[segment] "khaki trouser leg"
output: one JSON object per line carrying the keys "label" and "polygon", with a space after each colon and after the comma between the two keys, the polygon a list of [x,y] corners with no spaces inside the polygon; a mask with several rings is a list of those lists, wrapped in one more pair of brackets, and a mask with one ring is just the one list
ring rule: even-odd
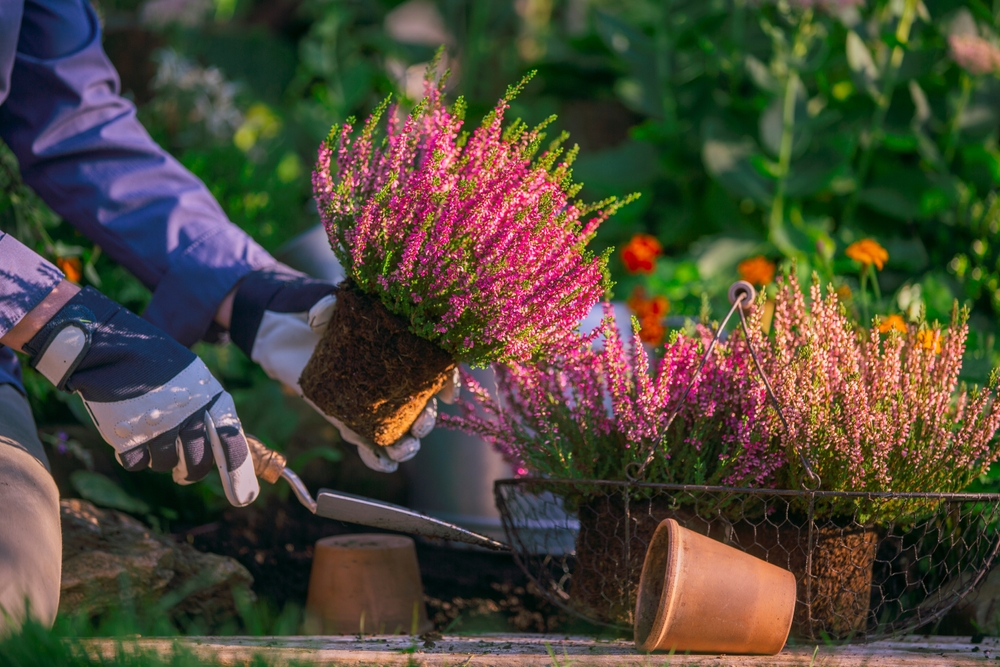
{"label": "khaki trouser leg", "polygon": [[0,634],[18,627],[25,617],[27,603],[31,616],[48,626],[54,622],[59,602],[62,550],[58,489],[49,471],[47,458],[37,433],[28,402],[12,385],[0,385],[0,606],[6,613],[0,615]]}

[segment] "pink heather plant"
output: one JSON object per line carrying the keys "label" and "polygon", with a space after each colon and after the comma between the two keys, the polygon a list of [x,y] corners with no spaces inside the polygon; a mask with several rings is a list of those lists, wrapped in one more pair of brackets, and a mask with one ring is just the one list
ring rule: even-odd
{"label": "pink heather plant", "polygon": [[[1000,421],[996,375],[986,389],[967,390],[958,383],[967,332],[966,313],[955,308],[950,327],[910,325],[905,333],[852,326],[834,291],[824,295],[816,284],[811,289],[809,307],[794,275],[779,281],[771,336],[760,329],[761,306],[748,317],[752,341],[790,426],[786,432],[755,370],[741,332],[718,344],[666,436],[662,432],[672,409],[678,404],[713,335],[704,325],[673,335],[653,376],[644,348],[625,349],[608,311],[600,329],[603,349],[591,350],[592,337],[546,366],[514,365],[497,369],[497,399],[469,377],[461,416],[442,415],[442,424],[482,437],[492,443],[525,474],[571,479],[623,480],[628,463],[643,460],[651,445],[658,451],[644,479],[658,482],[799,489],[806,475],[795,449],[803,451],[822,480],[820,490],[863,492],[954,492],[964,489],[1000,457],[1000,445],[995,437]],[[818,498],[817,516],[856,515],[864,522],[898,518],[936,505],[866,498]],[[805,499],[792,500],[796,510],[805,510]]]}
{"label": "pink heather plant", "polygon": [[443,83],[425,82],[425,98],[401,124],[394,107],[389,110],[386,136],[379,141],[376,129],[388,101],[376,110],[356,136],[350,122],[335,130],[321,147],[313,181],[318,208],[333,247],[348,276],[363,292],[377,296],[390,311],[407,321],[414,333],[434,342],[457,359],[479,366],[494,362],[522,362],[573,346],[576,326],[607,289],[606,256],[596,257],[584,249],[602,222],[629,200],[610,199],[587,206],[573,199],[581,187],[572,182],[570,167],[578,149],[563,150],[564,134],[538,155],[547,122],[530,130],[520,121],[501,127],[510,102],[527,81],[513,87],[470,135],[461,132],[465,104],[460,97],[450,109],[443,102]]}
{"label": "pink heather plant", "polygon": [[[767,349],[762,360],[789,423],[789,433],[770,422],[788,462],[781,474],[780,486],[797,489],[804,473],[792,447],[797,444],[811,461],[822,480],[822,489],[838,491],[952,492],[964,489],[999,457],[998,444],[994,436],[1000,423],[1000,406],[995,375],[988,388],[969,391],[957,384],[967,335],[966,312],[955,308],[949,329],[924,324],[908,326],[905,334],[895,331],[880,335],[878,325],[867,332],[851,325],[833,289],[824,296],[814,279],[808,308],[794,274],[779,282],[773,321],[773,339],[767,343],[759,329],[751,328],[755,346]],[[827,508],[832,513],[853,511],[843,504]],[[878,508],[880,503],[861,503],[870,510]]]}
{"label": "pink heather plant", "polygon": [[[626,351],[616,327],[608,305],[599,332],[603,340],[602,350],[591,349],[589,338],[547,366],[515,364],[496,368],[498,396],[495,400],[469,375],[463,379],[467,388],[460,416],[441,415],[441,423],[491,441],[522,473],[560,478],[624,480],[627,463],[644,460],[650,447],[657,446],[657,454],[644,477],[650,482],[768,486],[785,457],[770,445],[762,413],[766,398],[762,384],[751,369],[744,342],[735,336],[717,347],[665,437],[663,431],[672,409],[678,404],[713,335],[704,325],[688,333],[675,334],[665,346],[655,376],[650,374],[650,360],[641,343]],[[633,321],[634,339],[638,341],[638,323]]]}

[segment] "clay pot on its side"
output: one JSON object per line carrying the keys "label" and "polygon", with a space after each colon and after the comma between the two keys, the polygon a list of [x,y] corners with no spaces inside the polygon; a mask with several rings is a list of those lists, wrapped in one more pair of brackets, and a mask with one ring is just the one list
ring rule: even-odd
{"label": "clay pot on its side", "polygon": [[415,624],[417,635],[433,628],[427,617],[419,569],[413,540],[409,537],[385,534],[357,534],[323,538],[316,543],[306,605],[306,628],[310,634],[394,634],[413,631]]}
{"label": "clay pot on its side", "polygon": [[654,534],[644,561],[636,603],[634,634],[637,649],[644,652],[660,651],[774,655],[782,649],[789,633],[795,608],[796,591],[795,578],[791,573],[703,535],[683,528],[673,519],[667,519],[660,524]]}
{"label": "clay pot on its side", "polygon": [[644,554],[660,522],[673,517],[684,527],[733,546],[794,574],[798,593],[792,634],[803,639],[846,639],[865,631],[869,616],[874,561],[879,541],[876,528],[854,524],[844,527],[833,521],[817,522],[814,526],[811,570],[807,569],[809,549],[808,521],[793,518],[785,507],[769,520],[758,519],[729,522],[700,516],[691,506],[676,506],[670,497],[660,496],[631,502],[631,521],[627,533],[624,504],[621,496],[601,496],[583,500],[578,509],[580,528],[576,540],[576,558],[570,590],[571,603],[583,614],[602,621],[623,625],[634,624],[633,614]]}
{"label": "clay pot on its side", "polygon": [[332,317],[313,355],[302,372],[300,382],[304,395],[327,414],[335,416],[355,432],[382,446],[391,445],[407,433],[429,399],[442,389],[455,369],[455,361],[440,347],[412,333],[405,322],[390,312],[379,300],[361,292],[353,283],[346,281],[339,285]]}

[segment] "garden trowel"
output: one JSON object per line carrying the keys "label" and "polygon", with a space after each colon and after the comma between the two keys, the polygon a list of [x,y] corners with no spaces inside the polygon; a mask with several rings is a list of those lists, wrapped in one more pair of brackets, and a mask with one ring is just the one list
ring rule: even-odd
{"label": "garden trowel", "polygon": [[281,478],[286,480],[301,503],[316,515],[341,521],[406,533],[466,543],[498,551],[505,551],[509,548],[502,543],[460,527],[400,506],[342,492],[325,489],[321,489],[315,501],[297,475],[287,467],[287,461],[283,455],[270,449],[254,436],[247,434],[247,439],[253,459],[255,472],[258,478],[273,484]]}

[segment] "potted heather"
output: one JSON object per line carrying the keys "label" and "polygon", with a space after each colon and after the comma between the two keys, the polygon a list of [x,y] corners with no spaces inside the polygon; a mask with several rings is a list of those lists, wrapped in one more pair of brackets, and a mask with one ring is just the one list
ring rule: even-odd
{"label": "potted heather", "polygon": [[[790,425],[788,431],[773,429],[780,448],[789,452],[795,445],[804,453],[820,477],[823,490],[865,492],[958,492],[984,473],[1000,454],[995,434],[1000,422],[996,374],[985,388],[966,388],[959,379],[968,331],[968,311],[955,305],[949,326],[921,321],[908,323],[900,314],[876,319],[868,331],[852,324],[835,289],[822,290],[814,277],[807,301],[794,273],[778,281],[771,335],[766,338],[759,328],[750,328],[755,344],[763,349],[762,362]],[[913,510],[890,499],[836,498],[825,502],[818,510],[824,516],[857,515],[862,522],[876,523],[903,518],[900,513]],[[804,474],[798,459],[790,456],[775,481],[780,485],[794,487]]]}
{"label": "potted heather", "polygon": [[[795,629],[799,635],[845,637],[862,630],[869,613],[874,558],[886,525],[905,525],[936,511],[936,501],[864,495],[883,492],[956,492],[964,488],[998,458],[1000,449],[994,436],[1000,421],[996,382],[983,389],[965,389],[958,380],[967,332],[964,312],[956,308],[949,327],[886,317],[868,331],[851,323],[835,291],[811,287],[808,302],[793,274],[778,282],[769,335],[762,330],[763,296],[748,318],[749,344],[756,350],[789,426],[786,430],[752,364],[742,331],[717,345],[687,397],[683,396],[714,332],[700,325],[671,334],[654,373],[643,346],[625,350],[610,320],[605,322],[594,350],[589,340],[545,366],[515,365],[499,370],[496,400],[475,384],[458,417],[446,417],[446,423],[490,440],[528,475],[580,482],[560,486],[581,520],[570,597],[591,617],[618,623],[629,623],[636,573],[653,528],[670,515],[794,572],[800,592]],[[626,465],[643,460],[652,446],[656,452],[644,481],[729,487],[685,508],[677,493],[635,487],[630,522],[625,522],[621,498],[585,480],[626,480]],[[796,493],[808,479],[800,452],[818,476],[821,494]],[[666,422],[679,404],[680,410],[667,430]],[[775,491],[738,492],[738,487]]]}
{"label": "potted heather", "polygon": [[[1000,450],[995,436],[1000,420],[996,375],[986,388],[966,388],[958,382],[968,330],[966,310],[954,307],[949,326],[907,321],[899,314],[875,319],[869,331],[852,324],[833,287],[824,294],[814,276],[807,301],[794,272],[777,283],[771,336],[766,337],[759,327],[750,327],[753,345],[762,350],[762,367],[771,379],[788,424],[787,431],[772,420],[769,429],[778,451],[786,452],[785,462],[771,481],[776,487],[794,489],[808,476],[795,450],[801,451],[819,478],[819,488],[824,491],[862,493],[949,493],[963,490],[997,460]],[[812,612],[808,622],[798,618],[799,631],[814,636],[821,631],[833,636],[847,636],[862,628],[869,611],[873,567],[883,525],[910,523],[933,512],[939,500],[878,496],[829,494],[814,496],[812,549],[806,544],[807,533],[793,522],[758,527],[743,540],[764,552],[778,544],[793,555],[788,561],[803,590],[807,578],[805,554],[813,553],[810,591]],[[806,516],[808,496],[795,498],[788,509],[790,517]]]}
{"label": "potted heather", "polygon": [[[346,273],[329,328],[301,377],[303,393],[320,407],[381,446],[391,444],[407,431],[427,400],[443,386],[458,361],[479,367],[493,362],[520,363],[554,354],[574,345],[574,328],[606,290],[606,257],[593,256],[585,247],[601,223],[627,201],[612,199],[588,205],[573,199],[581,187],[572,181],[570,168],[577,149],[563,150],[564,135],[543,146],[547,122],[532,129],[518,120],[504,127],[504,112],[531,75],[512,88],[471,134],[462,133],[464,106],[461,98],[449,107],[444,102],[444,79],[433,81],[431,64],[425,86],[425,97],[405,119],[384,101],[356,134],[350,122],[334,130],[321,148],[313,178],[317,207],[333,248]],[[388,116],[384,131],[379,130],[383,115]]]}
{"label": "potted heather", "polygon": [[[571,594],[573,606],[588,616],[608,623],[631,623],[633,603],[646,548],[660,520],[679,513],[670,498],[640,489],[634,495],[632,522],[627,526],[623,497],[586,480],[626,481],[626,466],[641,463],[653,446],[658,450],[646,473],[646,481],[680,484],[752,486],[770,485],[785,456],[773,445],[764,386],[751,368],[744,340],[735,336],[717,346],[683,400],[715,332],[701,324],[673,334],[656,362],[640,342],[626,348],[613,318],[611,305],[605,305],[605,318],[594,334],[579,339],[579,344],[544,365],[518,364],[496,367],[496,399],[469,375],[462,380],[466,390],[459,415],[442,415],[443,424],[491,441],[517,469],[533,476],[580,482],[576,484],[537,487],[560,495],[579,518]],[[633,319],[634,341],[639,341],[639,321]],[[667,427],[675,408],[679,410]]]}

